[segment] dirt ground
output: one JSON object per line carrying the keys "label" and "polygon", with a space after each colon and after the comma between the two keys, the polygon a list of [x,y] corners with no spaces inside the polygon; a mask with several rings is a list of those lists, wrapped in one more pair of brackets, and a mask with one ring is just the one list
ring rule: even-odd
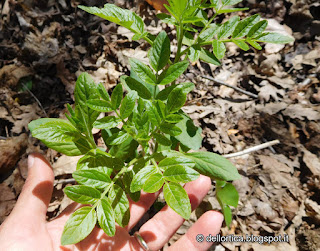
{"label": "dirt ground", "polygon": [[[269,21],[269,30],[290,34],[295,38],[295,42],[287,45],[265,45],[262,51],[249,50],[245,53],[229,43],[226,56],[219,67],[198,62],[189,67],[183,78],[196,84],[196,88],[190,95],[184,110],[203,130],[203,150],[219,153],[223,155],[233,153],[274,140],[280,140],[279,144],[230,159],[237,167],[243,179],[233,182],[239,191],[240,199],[238,208],[233,210],[234,216],[231,228],[223,227],[220,234],[273,236],[287,234],[290,243],[273,243],[269,245],[256,243],[218,243],[211,250],[320,250],[320,123],[320,63],[320,4],[318,0],[287,0],[271,1],[249,0],[238,5],[251,8],[245,13],[239,13],[243,17],[257,13]],[[30,121],[42,117],[65,118],[66,103],[73,104],[73,94],[76,78],[81,72],[88,71],[97,83],[102,82],[110,91],[115,86],[120,76],[128,73],[128,60],[131,56],[146,61],[146,51],[150,46],[144,42],[131,40],[132,34],[125,29],[77,9],[78,4],[101,6],[107,1],[93,0],[87,1],[5,0],[0,3],[0,185],[0,224],[9,215],[17,200],[27,174],[27,155],[32,152],[41,152],[53,164],[55,176],[55,187],[48,213],[48,221],[60,213],[70,202],[62,190],[69,182],[78,157],[67,157],[47,148],[31,136],[27,126]],[[117,0],[108,2],[133,10],[143,17],[150,33],[156,34],[164,28],[175,42],[175,37],[170,28],[155,17],[156,10],[145,1]],[[206,199],[171,239],[168,246],[175,242],[204,211],[212,209],[220,210],[214,195],[216,191],[213,186]],[[209,76],[256,95],[250,96],[206,79],[201,76]],[[145,219],[151,216],[155,209],[153,207]],[[220,21],[227,17],[222,15]]]}

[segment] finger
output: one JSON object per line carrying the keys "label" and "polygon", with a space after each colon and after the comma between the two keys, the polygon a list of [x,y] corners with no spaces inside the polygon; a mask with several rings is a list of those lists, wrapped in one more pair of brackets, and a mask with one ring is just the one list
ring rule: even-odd
{"label": "finger", "polygon": [[142,217],[152,205],[158,196],[159,194],[159,192],[153,193],[146,193],[142,191],[141,192],[140,200],[137,202],[132,201],[129,197],[130,207],[130,219],[127,227],[126,228],[129,232],[131,229],[131,228],[135,226]]}
{"label": "finger", "polygon": [[12,213],[16,219],[21,219],[25,222],[26,220],[32,222],[32,225],[45,222],[47,209],[52,195],[54,176],[53,171],[49,163],[45,159],[42,155],[36,153],[29,155],[28,160],[28,174],[27,178],[15,207]]}
{"label": "finger", "polygon": [[[184,221],[184,219],[170,208],[166,205],[161,211],[157,213],[154,217],[144,224],[139,231],[140,234],[146,242],[151,250],[157,250],[164,246],[175,232],[181,226]],[[187,191],[191,204],[192,210],[197,207],[208,192],[211,186],[211,181],[208,177],[200,175],[200,176],[197,180],[190,182],[185,185],[185,190]]]}
{"label": "finger", "polygon": [[223,217],[221,213],[213,211],[208,211],[200,217],[194,225],[188,230],[186,234],[177,241],[174,245],[170,247],[170,250],[189,250],[200,251],[209,249],[213,242],[206,242],[206,236],[212,235],[213,236],[217,235],[220,231],[221,226],[223,221]]}

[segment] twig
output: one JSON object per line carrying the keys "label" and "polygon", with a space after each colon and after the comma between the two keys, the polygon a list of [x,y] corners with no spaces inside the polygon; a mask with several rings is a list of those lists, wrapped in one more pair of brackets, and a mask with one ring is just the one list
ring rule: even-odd
{"label": "twig", "polygon": [[73,183],[75,182],[75,179],[71,178],[70,179],[66,179],[60,180],[54,182],[54,185],[60,184],[64,184]]}
{"label": "twig", "polygon": [[209,76],[206,76],[202,75],[201,77],[212,81],[218,84],[226,86],[235,90],[249,96],[253,98],[258,99],[258,95],[252,93],[244,90],[238,87],[230,85],[226,83],[215,79]]}
{"label": "twig", "polygon": [[228,158],[237,157],[246,154],[263,149],[269,147],[273,145],[279,144],[281,142],[278,140],[274,140],[269,142],[268,142],[252,147],[239,152],[223,155],[224,157]]}
{"label": "twig", "polygon": [[7,138],[8,137],[0,136],[0,140],[6,140]]}
{"label": "twig", "polygon": [[45,116],[48,117],[48,116],[42,105],[35,95],[32,93],[24,83],[22,83],[22,84],[27,91],[27,93],[28,91],[30,95],[35,99],[39,106],[42,110]]}

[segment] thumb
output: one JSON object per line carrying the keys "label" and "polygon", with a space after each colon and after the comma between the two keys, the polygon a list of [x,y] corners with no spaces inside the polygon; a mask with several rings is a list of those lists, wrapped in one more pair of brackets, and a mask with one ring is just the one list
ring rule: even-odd
{"label": "thumb", "polygon": [[31,221],[36,225],[40,222],[40,224],[45,222],[47,209],[52,195],[54,176],[53,171],[49,163],[45,159],[42,155],[36,153],[29,155],[28,160],[28,175],[24,186],[14,209],[12,213],[17,218],[22,218],[24,222],[29,219]]}

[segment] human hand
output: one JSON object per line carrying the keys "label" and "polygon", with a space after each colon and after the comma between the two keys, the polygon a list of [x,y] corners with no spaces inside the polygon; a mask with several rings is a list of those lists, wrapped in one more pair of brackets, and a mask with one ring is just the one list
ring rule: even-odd
{"label": "human hand", "polygon": [[[117,227],[116,233],[114,237],[109,237],[100,229],[96,227],[86,239],[75,245],[63,246],[60,245],[60,240],[64,225],[70,215],[81,205],[74,203],[69,206],[55,219],[46,223],[46,212],[52,195],[54,176],[51,166],[40,154],[31,154],[28,160],[28,177],[17,202],[16,205],[10,215],[0,227],[0,250],[4,250],[8,251],[13,250],[85,250],[143,250],[136,237],[130,235],[128,232],[139,220],[153,203],[159,193],[151,194],[142,192],[140,201],[136,202],[130,201],[130,210],[131,216],[129,224],[126,228]],[[185,220],[166,205],[164,208],[142,226],[139,231],[140,236],[144,239],[150,250],[157,250],[164,246]],[[176,242],[170,249],[175,250],[206,250],[212,245],[206,242],[198,243],[196,240],[196,234],[210,235],[215,235],[219,233],[223,219],[223,217],[220,213],[212,211],[208,211],[189,229],[187,233]],[[201,175],[197,180],[187,183],[185,187],[191,201],[192,209],[196,208],[210,189],[211,183],[210,178]]]}

